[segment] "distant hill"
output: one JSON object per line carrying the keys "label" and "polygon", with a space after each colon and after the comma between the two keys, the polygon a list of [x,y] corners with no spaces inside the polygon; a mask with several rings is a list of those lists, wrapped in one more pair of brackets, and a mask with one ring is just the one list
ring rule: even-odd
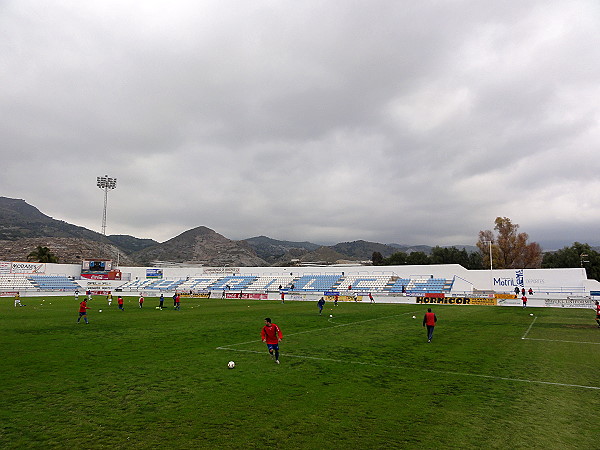
{"label": "distant hill", "polygon": [[336,264],[352,261],[359,261],[359,258],[346,255],[336,251],[333,246],[322,246],[312,252],[303,255],[299,258],[302,263],[329,264]]}
{"label": "distant hill", "polygon": [[52,218],[42,213],[36,208],[28,204],[23,200],[4,197],[0,197],[0,240],[9,240],[11,241],[24,238],[47,237],[76,238],[82,238],[105,243],[109,243],[108,238],[102,234]]}
{"label": "distant hill", "polygon": [[83,258],[101,258],[119,260],[120,264],[134,265],[135,261],[128,256],[131,252],[140,250],[150,245],[157,244],[154,240],[136,238],[129,236],[105,236],[100,233],[59,220],[53,218],[44,214],[23,200],[4,197],[0,197],[0,259],[11,261],[26,261],[28,256],[37,246],[48,247],[52,253],[58,257],[60,263],[80,263]]}
{"label": "distant hill", "polygon": [[78,238],[52,237],[37,237],[33,238],[25,238],[12,241],[0,240],[0,260],[7,261],[27,261],[27,256],[39,246],[44,247],[48,247],[52,254],[59,258],[59,263],[68,264],[80,264],[83,259],[93,259],[97,258],[118,261],[120,265],[132,266],[137,264],[128,255],[116,246],[110,243],[100,242],[87,239]]}
{"label": "distant hill", "polygon": [[[431,254],[434,247],[426,245],[404,245],[392,243],[387,245],[394,248],[396,252],[403,252],[409,254],[413,252],[422,252],[429,255]],[[450,248],[454,247],[460,250],[465,250],[469,253],[477,252],[480,250],[474,245],[459,245],[449,246],[445,245],[439,247],[446,248]]]}
{"label": "distant hill", "polygon": [[140,251],[144,249],[158,244],[158,242],[151,239],[141,239],[126,235],[111,235],[106,237],[110,240],[109,241],[121,249],[128,254]]}
{"label": "distant hill", "polygon": [[265,236],[257,236],[259,237],[248,238],[243,240],[255,251],[258,256],[269,264],[275,264],[290,260],[290,258],[298,258],[307,253],[318,249],[320,245],[307,242],[294,242],[277,240],[269,238]]}
{"label": "distant hill", "polygon": [[245,242],[230,240],[206,227],[200,226],[185,232],[161,244],[157,244],[132,254],[133,258],[141,265],[150,265],[157,261],[163,261],[202,264],[208,266],[262,266],[267,265],[265,261],[257,256],[255,251]]}
{"label": "distant hill", "polygon": [[335,251],[350,258],[361,260],[370,260],[374,252],[378,252],[382,254],[383,257],[388,257],[399,250],[392,246],[384,244],[370,242],[362,240],[340,243],[330,247]]}
{"label": "distant hill", "polygon": [[[82,258],[104,258],[118,260],[121,265],[150,265],[156,263],[192,264],[212,266],[287,266],[294,261],[330,264],[348,261],[363,261],[371,259],[373,252],[380,252],[385,258],[398,251],[408,253],[419,251],[430,254],[432,247],[424,245],[411,246],[396,244],[382,244],[360,240],[340,243],[332,246],[323,246],[309,242],[297,242],[277,240],[262,236],[236,241],[231,240],[206,227],[200,226],[187,231],[163,243],[124,235],[106,235],[47,216],[23,200],[0,197],[0,261],[25,261],[28,255],[38,246],[46,246],[58,257],[61,263],[80,263]],[[476,247],[468,246],[466,251],[477,251]]]}
{"label": "distant hill", "polygon": [[387,244],[395,249],[394,253],[395,252],[403,252],[408,254],[415,252],[422,252],[426,254],[431,254],[433,246],[423,245],[405,245],[392,243],[393,244]]}
{"label": "distant hill", "polygon": [[[287,265],[293,260],[298,260],[302,262],[320,262],[324,264],[333,264],[342,260],[349,261],[363,261],[371,259],[373,252],[380,252],[385,258],[399,251],[405,251],[391,245],[369,242],[362,240],[341,243],[331,246],[322,246],[308,242],[295,242],[276,240],[263,236],[246,239],[245,240],[256,252],[258,256],[271,264],[280,265]],[[427,251],[431,252],[431,247],[427,247]],[[412,248],[404,247],[410,252]],[[426,246],[418,246],[420,252],[421,248]]]}

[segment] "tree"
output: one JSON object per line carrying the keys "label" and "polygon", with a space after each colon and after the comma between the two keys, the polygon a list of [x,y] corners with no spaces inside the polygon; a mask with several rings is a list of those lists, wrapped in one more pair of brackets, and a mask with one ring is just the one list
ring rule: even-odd
{"label": "tree", "polygon": [[377,251],[376,251],[372,253],[372,257],[371,260],[373,265],[376,266],[382,265],[384,259],[381,253]]}
{"label": "tree", "polygon": [[542,250],[538,243],[534,242],[528,243],[529,237],[527,233],[518,233],[519,224],[513,224],[509,218],[496,217],[494,230],[498,231],[496,236],[491,230],[479,231],[479,239],[476,244],[482,255],[483,261],[486,267],[490,266],[490,258],[489,254],[491,245],[493,268],[499,269],[518,268],[540,268],[542,259]]}
{"label": "tree", "polygon": [[407,256],[405,252],[396,252],[391,255],[387,258],[386,258],[382,261],[382,265],[403,265],[407,264]]}
{"label": "tree", "polygon": [[588,278],[595,279],[600,281],[600,254],[594,250],[587,244],[576,242],[570,247],[565,247],[557,251],[545,253],[542,262],[542,268],[571,268],[584,267]]}
{"label": "tree", "polygon": [[437,246],[432,249],[432,253],[430,257],[431,264],[458,264],[468,269],[473,269],[475,270],[483,268],[482,261],[482,257],[480,252],[472,252],[470,253],[465,249],[460,250],[455,247],[441,247]]}
{"label": "tree", "polygon": [[428,256],[428,255],[423,252],[417,251],[413,252],[412,252],[408,255],[406,260],[406,264],[411,265],[427,265],[431,264],[431,262]]}
{"label": "tree", "polygon": [[437,246],[432,249],[432,252],[430,258],[432,264],[459,264],[464,267],[467,267],[469,262],[469,257],[466,249],[460,250],[455,247],[441,247]]}
{"label": "tree", "polygon": [[484,268],[483,261],[483,257],[481,253],[479,252],[474,251],[469,254],[469,260],[468,264],[465,268],[472,270],[479,270]]}
{"label": "tree", "polygon": [[51,253],[50,249],[47,247],[38,246],[37,248],[28,255],[28,261],[33,261],[45,263],[58,263],[60,258]]}

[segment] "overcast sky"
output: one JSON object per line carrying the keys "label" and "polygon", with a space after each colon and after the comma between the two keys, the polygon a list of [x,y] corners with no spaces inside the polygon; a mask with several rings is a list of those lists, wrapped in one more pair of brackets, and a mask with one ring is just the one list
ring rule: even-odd
{"label": "overcast sky", "polygon": [[480,230],[493,229],[496,216],[508,217],[546,250],[570,245],[576,241],[600,246],[600,3],[596,0],[420,1],[260,1],[2,0],[0,6],[0,196],[20,198],[54,218],[101,232],[104,192],[96,186],[96,176],[117,177],[117,189],[108,193],[107,234],[127,234],[163,242],[201,224],[235,240],[264,235],[276,239],[331,244],[362,239],[382,243],[442,245],[474,245]]}

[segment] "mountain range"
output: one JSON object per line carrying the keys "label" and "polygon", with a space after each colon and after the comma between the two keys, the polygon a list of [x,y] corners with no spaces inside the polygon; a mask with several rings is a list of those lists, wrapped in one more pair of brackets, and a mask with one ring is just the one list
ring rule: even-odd
{"label": "mountain range", "polygon": [[[384,258],[398,251],[409,253],[414,251],[431,252],[432,247],[424,245],[412,246],[393,244],[383,244],[364,241],[345,242],[330,246],[323,246],[309,242],[296,242],[276,240],[265,236],[259,236],[237,241],[228,239],[215,231],[203,226],[198,226],[162,243],[149,239],[142,239],[125,235],[106,235],[47,216],[35,207],[20,199],[0,197],[0,261],[26,261],[28,256],[37,246],[48,247],[61,263],[80,263],[82,259],[112,259],[125,266],[203,265],[215,267],[230,266],[285,266],[300,263],[331,264],[336,263],[370,261],[373,252],[380,252]],[[475,251],[476,247],[469,247],[467,251]]]}

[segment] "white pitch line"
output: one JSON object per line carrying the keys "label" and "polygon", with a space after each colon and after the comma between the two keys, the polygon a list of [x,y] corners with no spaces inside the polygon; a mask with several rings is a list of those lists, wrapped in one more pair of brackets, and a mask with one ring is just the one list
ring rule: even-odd
{"label": "white pitch line", "polygon": [[[331,358],[314,357],[312,356],[287,354],[282,354],[286,357],[339,363],[346,364],[350,364],[397,369],[404,370],[409,370],[457,376],[483,378],[487,379],[507,381],[533,384],[550,385],[564,387],[569,387],[593,390],[600,390],[600,386],[592,386],[564,383],[506,377],[450,371],[432,369],[428,369],[400,366],[394,366],[372,363]],[[263,354],[266,352],[260,351],[235,349],[224,347],[218,347],[218,349],[257,354]]]}
{"label": "white pitch line", "polygon": [[550,339],[536,338],[528,338],[527,336],[538,317],[536,316],[535,315],[534,319],[524,334],[521,339],[524,340],[540,341],[553,342],[572,343],[581,344],[585,344],[600,345],[600,342],[579,341],[563,340]]}
{"label": "white pitch line", "polygon": [[[533,384],[550,385],[564,387],[569,387],[593,390],[600,390],[600,386],[592,386],[573,384],[515,378],[495,376],[491,375],[466,373],[433,369],[427,369],[410,367],[385,365],[358,361],[352,361],[330,358],[325,358],[301,355],[295,355],[283,353],[286,357],[350,364],[400,369],[451,375],[490,379]],[[250,341],[222,346],[215,348],[218,350],[226,350],[240,352],[259,354],[266,353],[262,351],[235,349],[230,346],[235,346],[261,342],[259,339]],[[346,326],[405,315],[415,314],[415,312],[409,312],[380,318],[368,319],[360,321],[332,326],[325,329],[329,329]],[[538,318],[536,316],[521,339],[534,340],[542,340],[540,339],[525,338]],[[291,336],[325,330],[321,328],[289,334],[286,336]]]}
{"label": "white pitch line", "polygon": [[565,340],[545,339],[539,338],[523,338],[521,339],[528,340],[538,341],[557,342],[568,343],[585,344],[600,345],[600,342],[577,341]]}
{"label": "white pitch line", "polygon": [[[294,336],[307,333],[314,333],[312,332],[327,330],[339,327],[343,327],[358,324],[364,323],[377,320],[381,320],[401,316],[406,315],[415,314],[415,312],[408,312],[406,313],[398,314],[394,315],[381,317],[379,318],[367,319],[355,322],[348,323],[344,324],[340,324],[325,328],[314,329],[302,331],[294,333],[286,334],[286,336]],[[239,343],[231,344],[224,346],[217,347],[216,349],[229,349],[226,347],[234,346],[243,345],[252,343],[261,342],[261,340],[255,340]]]}
{"label": "white pitch line", "polygon": [[537,320],[537,316],[535,316],[534,319],[530,325],[527,329],[525,333],[522,337],[521,339],[525,339],[528,334],[530,331],[533,325],[536,321]]}

